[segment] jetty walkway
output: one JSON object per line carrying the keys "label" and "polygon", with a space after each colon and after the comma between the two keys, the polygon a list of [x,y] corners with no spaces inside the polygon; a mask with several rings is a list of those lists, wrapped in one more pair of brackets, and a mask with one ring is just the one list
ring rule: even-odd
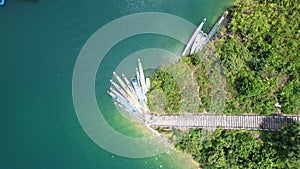
{"label": "jetty walkway", "polygon": [[180,115],[160,115],[146,114],[145,117],[146,125],[150,126],[154,128],[158,127],[171,128],[200,128],[213,129],[219,127],[226,129],[237,129],[260,130],[272,130],[277,131],[281,130],[281,126],[286,123],[290,123],[295,120],[300,121],[300,115],[293,115],[289,116],[285,115],[272,115],[268,116],[252,115],[228,115],[206,114],[196,114],[192,115],[188,114]]}

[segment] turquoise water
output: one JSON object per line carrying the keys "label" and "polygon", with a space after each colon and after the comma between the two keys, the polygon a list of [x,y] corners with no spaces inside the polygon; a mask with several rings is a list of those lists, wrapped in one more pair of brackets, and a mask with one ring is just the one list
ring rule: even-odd
{"label": "turquoise water", "polygon": [[[106,151],[90,140],[80,125],[73,106],[72,95],[72,74],[77,57],[83,45],[93,33],[106,24],[113,20],[126,15],[139,12],[163,12],[176,15],[198,25],[203,17],[207,18],[205,30],[209,29],[230,3],[232,1],[208,0],[192,0],[188,1],[176,0],[129,0],[93,1],[67,0],[61,1],[23,0],[7,0],[6,6],[0,8],[1,23],[0,28],[0,54],[1,58],[0,67],[1,80],[0,109],[0,168],[11,169],[15,168],[30,169],[50,168],[91,169],[97,168],[112,169],[126,168],[130,169],[171,168],[183,168],[188,161],[175,154],[163,154],[152,158],[135,159],[120,157]],[[110,99],[105,93],[109,86],[109,82],[104,82],[100,80],[111,78],[111,73],[126,56],[138,50],[155,47],[167,49],[174,52],[178,52],[183,48],[183,44],[169,38],[153,35],[141,35],[124,40],[109,52],[104,61],[109,69],[99,71],[97,75],[96,84],[103,84],[96,87],[95,91],[103,114],[112,126],[123,133],[135,136],[139,135],[127,121],[114,114],[115,110]]]}

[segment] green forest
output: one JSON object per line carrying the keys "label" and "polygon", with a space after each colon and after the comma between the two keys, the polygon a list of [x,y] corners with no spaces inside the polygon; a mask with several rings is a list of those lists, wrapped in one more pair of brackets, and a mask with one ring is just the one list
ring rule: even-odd
{"label": "green forest", "polygon": [[[258,114],[262,115],[281,114],[300,114],[300,27],[299,23],[300,13],[300,0],[236,0],[228,10],[229,14],[225,21],[209,44],[200,52],[191,56],[184,57],[176,64],[164,67],[155,73],[151,78],[151,88],[148,94],[149,101],[148,106],[152,112],[165,113],[186,113],[179,108],[185,105],[192,105],[191,100],[182,95],[189,88],[180,84],[187,80],[177,80],[178,74],[174,74],[174,69],[179,72],[185,72],[178,75],[187,77],[190,75],[194,76],[189,80],[194,80],[198,87],[194,92],[198,94],[199,101],[197,111],[199,113],[216,113],[211,103],[216,99],[212,93],[217,83],[225,86],[226,100],[221,113],[228,114]],[[214,131],[209,131],[202,129],[191,129],[186,133],[182,133],[174,141],[176,148],[192,155],[202,168],[276,168],[280,169],[291,168],[300,168],[300,122],[295,122],[283,126],[281,132],[269,131],[227,130],[219,128]],[[154,101],[158,98],[164,98],[165,105],[158,107]],[[219,72],[221,81],[215,80],[215,72]],[[220,64],[221,68],[215,66]],[[162,100],[157,103],[162,104]],[[183,64],[187,66],[178,66]]]}
{"label": "green forest", "polygon": [[195,160],[199,162],[202,168],[209,168],[213,169],[218,168],[228,168],[232,169],[237,168],[245,168],[249,169],[260,168],[272,169],[270,168],[287,169],[289,168],[294,169],[300,169],[300,122],[293,122],[292,124],[283,126],[281,132],[261,131],[233,130],[216,129],[214,132],[200,129],[192,129],[182,137],[177,139],[175,146],[178,149],[191,154]]}
{"label": "green forest", "polygon": [[[229,96],[228,94],[225,113],[242,113],[251,112],[259,114],[270,114],[276,111],[274,106],[278,101],[282,106],[282,113],[289,114],[300,114],[300,53],[299,49],[300,39],[300,29],[299,25],[300,11],[300,0],[254,0],[248,1],[242,0],[238,0],[230,10],[230,14],[225,36],[217,40],[220,45],[216,45],[225,72]],[[244,104],[240,108],[241,103]]]}
{"label": "green forest", "polygon": [[[198,112],[209,112],[211,108],[212,92],[212,83],[210,77],[214,68],[211,65],[219,61],[222,66],[222,74],[226,80],[226,103],[222,112],[225,114],[256,114],[267,115],[275,113],[292,114],[300,114],[300,108],[300,31],[299,21],[300,15],[300,0],[238,0],[229,8],[229,14],[225,22],[209,45],[200,52],[192,56],[183,57],[180,62],[171,66],[163,68],[155,73],[151,78],[151,88],[149,93],[154,90],[158,90],[164,93],[166,103],[160,111],[166,113],[180,113],[180,108],[184,102],[188,106],[186,99],[181,98],[187,87],[179,88],[181,81],[176,80],[176,76],[170,74],[168,70],[172,69],[182,63],[185,63],[194,77],[199,88],[197,90],[199,99]],[[205,55],[206,51],[212,48],[213,46],[216,53]],[[157,111],[155,104],[148,103],[150,110]],[[274,107],[277,102],[280,107]],[[150,98],[157,98],[154,94]],[[179,66],[178,71],[183,71]],[[213,58],[209,56],[213,54]]]}

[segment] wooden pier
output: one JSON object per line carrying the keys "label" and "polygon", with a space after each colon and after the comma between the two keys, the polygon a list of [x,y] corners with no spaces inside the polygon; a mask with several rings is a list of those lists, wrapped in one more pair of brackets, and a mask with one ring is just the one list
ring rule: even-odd
{"label": "wooden pier", "polygon": [[146,114],[145,118],[146,124],[152,127],[177,128],[202,128],[213,129],[219,127],[226,129],[237,129],[260,130],[270,130],[279,131],[282,125],[286,123],[290,123],[295,120],[300,121],[300,115],[286,116],[270,115],[272,116],[248,115],[227,115],[207,114],[203,114],[187,115],[189,114],[181,115],[160,115],[162,116]]}

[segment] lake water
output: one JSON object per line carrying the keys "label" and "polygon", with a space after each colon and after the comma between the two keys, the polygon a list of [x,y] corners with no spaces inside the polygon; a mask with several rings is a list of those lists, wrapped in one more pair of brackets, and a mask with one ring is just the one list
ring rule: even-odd
{"label": "lake water", "polygon": [[[163,154],[147,158],[127,158],[115,155],[101,148],[90,139],[82,128],[78,120],[74,109],[72,97],[72,76],[75,63],[81,49],[90,36],[100,28],[111,21],[126,15],[141,12],[160,12],[172,14],[186,19],[197,26],[205,16],[207,20],[204,30],[208,31],[232,1],[222,0],[116,0],[105,1],[101,0],[82,1],[78,0],[44,1],[40,0],[6,0],[6,6],[0,8],[0,54],[1,58],[0,65],[1,82],[0,107],[0,168],[7,169],[42,169],[56,169],[60,168],[67,169],[143,169],[168,168],[180,169],[194,167],[187,157],[178,153]],[[108,122],[117,130],[127,135],[139,137],[139,131],[123,118],[117,114],[111,99],[105,92],[110,87],[108,81],[112,76],[111,72],[119,67],[122,71],[122,61],[129,55],[138,50],[149,48],[161,48],[177,53],[183,49],[184,45],[176,40],[161,36],[148,34],[134,36],[121,42],[109,52],[103,61],[108,69],[98,71],[96,81],[96,96],[102,112]],[[135,66],[129,64],[126,71],[134,70]],[[108,82],[102,82],[103,78]]]}

